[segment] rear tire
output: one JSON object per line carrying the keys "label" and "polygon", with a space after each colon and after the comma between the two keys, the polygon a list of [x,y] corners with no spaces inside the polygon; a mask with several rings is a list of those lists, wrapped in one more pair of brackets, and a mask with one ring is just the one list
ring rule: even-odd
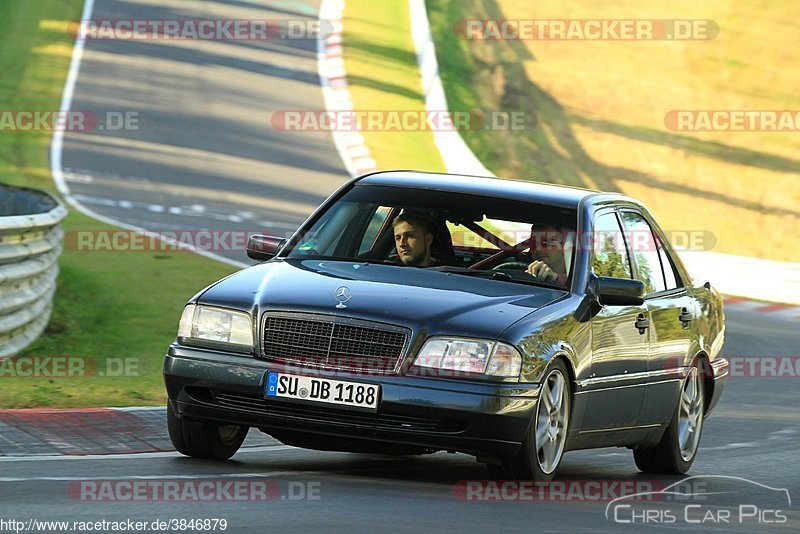
{"label": "rear tire", "polygon": [[653,447],[645,447],[634,449],[633,453],[636,465],[642,471],[647,473],[670,474],[686,474],[693,463],[698,449],[703,424],[705,401],[705,391],[697,360],[692,366],[682,386],[679,400],[671,421],[659,443]]}
{"label": "rear tire", "polygon": [[514,459],[498,465],[487,465],[490,477],[497,479],[524,479],[540,481],[553,480],[564,453],[571,412],[571,390],[567,368],[562,360],[557,359],[546,370],[531,424],[518,454]]}
{"label": "rear tire", "polygon": [[234,425],[223,425],[207,422],[180,420],[172,407],[172,403],[168,401],[167,412],[168,431],[172,443],[176,450],[184,455],[197,458],[220,460],[227,460],[238,451],[247,435],[249,428],[244,426]]}

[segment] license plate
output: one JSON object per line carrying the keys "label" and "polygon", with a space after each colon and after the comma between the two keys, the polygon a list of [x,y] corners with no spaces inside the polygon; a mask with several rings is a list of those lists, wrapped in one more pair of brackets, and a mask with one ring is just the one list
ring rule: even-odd
{"label": "license plate", "polygon": [[370,409],[376,412],[379,398],[380,386],[360,383],[323,378],[302,376],[275,372],[269,372],[266,385],[266,397],[284,398],[318,402]]}

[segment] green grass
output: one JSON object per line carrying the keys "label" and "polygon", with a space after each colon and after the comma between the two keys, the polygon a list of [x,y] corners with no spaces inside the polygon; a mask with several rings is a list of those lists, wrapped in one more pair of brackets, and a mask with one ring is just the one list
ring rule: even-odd
{"label": "green grass", "polygon": [[[24,377],[0,366],[0,408],[121,406],[163,404],[166,399],[161,374],[161,367],[166,348],[174,337],[183,303],[196,292],[215,280],[233,271],[232,267],[186,252],[82,252],[66,249],[59,260],[60,272],[52,317],[45,334],[19,355],[42,357],[65,356],[87,359],[98,371],[105,369],[109,358],[127,358],[136,365],[137,375],[110,378],[93,372],[91,376],[38,378]],[[80,19],[83,0],[6,0],[0,24],[0,110],[57,110],[71,57],[72,43],[66,31],[68,21]],[[49,165],[50,134],[46,133],[17,133],[0,131],[0,182],[54,191]],[[63,224],[65,231],[110,230],[114,228],[72,211]]]}
{"label": "green grass", "polygon": [[[348,0],[344,15],[344,57],[354,109],[367,111],[380,110],[425,110],[418,67],[409,29],[410,22],[407,1],[403,0]],[[371,150],[380,170],[415,168],[416,169],[440,172],[446,170],[429,130],[394,132],[362,131],[367,145]]]}
{"label": "green grass", "polygon": [[[796,230],[800,225],[800,135],[796,132],[672,132],[665,127],[664,116],[675,109],[730,110],[799,110],[800,52],[795,45],[797,32],[790,22],[800,16],[798,4],[770,0],[756,4],[706,3],[678,0],[665,5],[619,0],[604,3],[599,10],[595,2],[542,0],[534,6],[527,0],[442,0],[427,2],[441,74],[451,109],[500,110],[525,114],[526,128],[524,132],[466,131],[463,138],[489,169],[502,176],[624,192],[645,202],[667,231],[711,231],[717,241],[713,251],[796,262],[800,256],[800,242]],[[453,32],[455,23],[464,19],[712,19],[722,28],[718,37],[711,41],[653,42],[505,41],[464,40]]]}
{"label": "green grass", "polygon": [[[674,109],[800,110],[798,63],[800,52],[791,45],[797,33],[789,22],[800,16],[799,6],[774,0],[758,4],[704,4],[686,0],[677,0],[666,6],[622,0],[606,3],[599,12],[595,3],[548,0],[532,4],[527,0],[441,0],[427,3],[441,75],[451,110],[518,112],[525,118],[525,131],[467,130],[461,136],[486,166],[502,176],[626,193],[645,202],[668,232],[711,232],[714,251],[786,261],[799,261],[800,246],[795,230],[800,226],[800,135],[796,132],[672,132],[665,127],[664,116]],[[374,2],[359,0],[347,4],[344,25],[345,60],[356,109],[425,109],[410,34],[407,1]],[[712,19],[722,28],[714,41],[650,42],[467,41],[452,31],[459,20],[504,19],[670,19]],[[380,168],[443,168],[429,132],[365,133],[365,138]]]}

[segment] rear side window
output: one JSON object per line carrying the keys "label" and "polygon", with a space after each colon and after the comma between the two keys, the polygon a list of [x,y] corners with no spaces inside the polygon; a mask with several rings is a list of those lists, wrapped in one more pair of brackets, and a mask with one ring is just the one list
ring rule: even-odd
{"label": "rear side window", "polygon": [[592,267],[595,274],[600,276],[632,279],[632,272],[623,234],[615,212],[606,212],[596,216],[594,227],[593,246],[594,250]]}
{"label": "rear side window", "polygon": [[661,240],[657,238],[658,252],[660,257],[665,278],[665,285],[667,290],[674,289],[678,287],[682,287],[684,285],[680,282],[680,278],[676,275],[676,271],[674,265],[667,252],[664,248]]}
{"label": "rear side window", "polygon": [[647,222],[639,213],[625,211],[620,214],[627,230],[626,238],[637,267],[638,279],[644,283],[647,294],[666,290],[666,286],[659,253],[659,243],[655,240],[652,230]]}

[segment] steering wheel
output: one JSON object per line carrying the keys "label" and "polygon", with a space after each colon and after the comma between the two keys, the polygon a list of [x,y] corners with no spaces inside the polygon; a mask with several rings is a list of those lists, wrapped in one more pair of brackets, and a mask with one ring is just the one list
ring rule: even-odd
{"label": "steering wheel", "polygon": [[492,270],[517,270],[526,271],[528,267],[529,263],[522,262],[518,261],[512,261],[503,263],[492,268]]}

